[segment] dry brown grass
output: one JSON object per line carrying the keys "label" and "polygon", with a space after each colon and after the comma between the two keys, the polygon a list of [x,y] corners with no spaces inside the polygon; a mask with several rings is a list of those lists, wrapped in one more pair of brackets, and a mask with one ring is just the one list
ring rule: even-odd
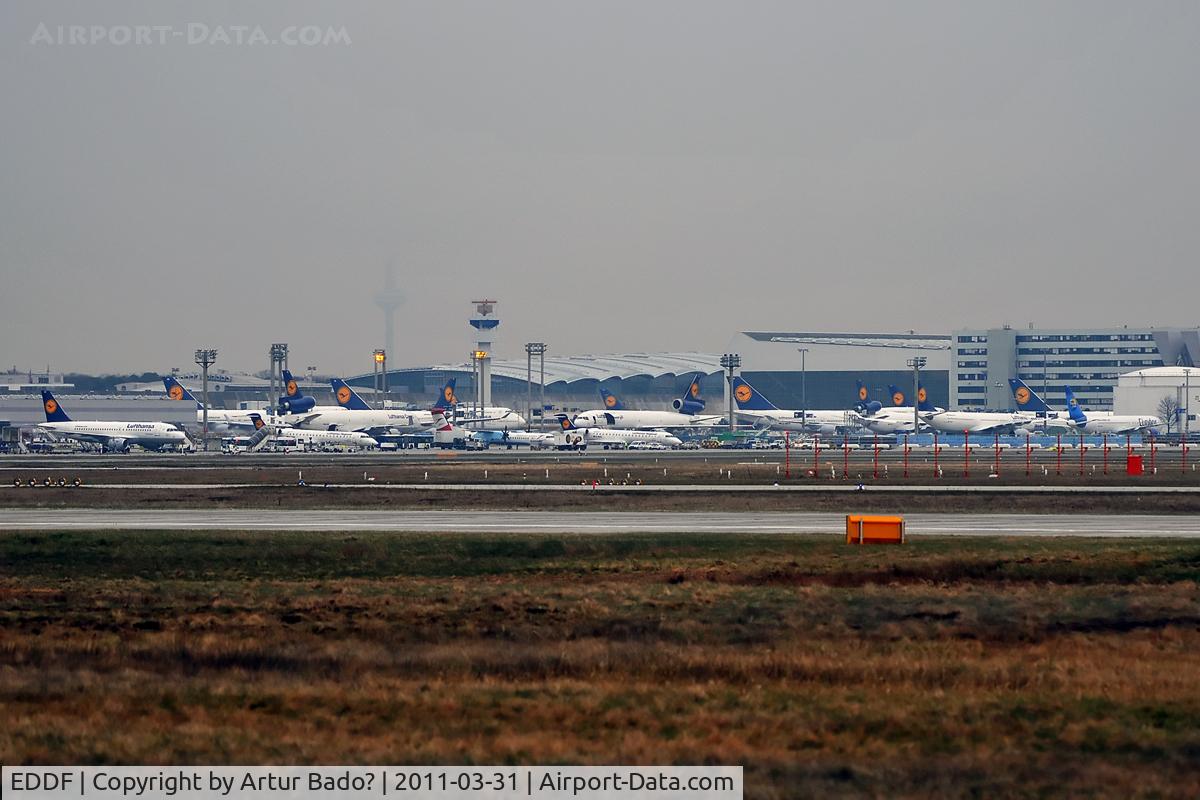
{"label": "dry brown grass", "polygon": [[0,760],[17,762],[232,763],[742,763],[751,797],[778,797],[822,793],[892,796],[1030,795],[1197,796],[1200,752],[1200,545],[1159,542],[922,542],[906,548],[862,550],[811,537],[497,537],[492,540],[374,535],[82,534],[52,537],[0,535]]}

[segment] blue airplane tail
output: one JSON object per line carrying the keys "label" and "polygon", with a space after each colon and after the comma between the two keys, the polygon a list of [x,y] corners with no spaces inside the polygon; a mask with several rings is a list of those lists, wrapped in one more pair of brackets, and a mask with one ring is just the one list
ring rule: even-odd
{"label": "blue airplane tail", "polygon": [[441,409],[451,408],[457,404],[457,398],[455,392],[456,382],[456,378],[450,378],[444,385],[435,399],[432,408]]}
{"label": "blue airplane tail", "polygon": [[1064,386],[1067,403],[1067,408],[1070,419],[1074,422],[1080,425],[1086,425],[1087,419],[1086,415],[1080,407],[1072,389]]}
{"label": "blue airplane tail", "polygon": [[203,409],[202,403],[185,387],[181,384],[172,376],[165,376],[163,379],[165,389],[169,398],[174,401],[187,400],[195,403],[198,409]]}
{"label": "blue airplane tail", "polygon": [[282,372],[284,383],[284,396],[288,398],[297,398],[302,396],[297,382],[289,370],[285,369]]}
{"label": "blue airplane tail", "polygon": [[742,410],[757,411],[778,410],[776,406],[769,401],[749,384],[739,376],[734,378],[732,384],[733,395],[737,407]]}
{"label": "blue airplane tail", "polygon": [[873,414],[881,410],[882,405],[879,401],[871,400],[869,394],[868,388],[860,381],[856,381],[857,397],[857,401],[854,407],[860,412],[868,414]]}
{"label": "blue airplane tail", "polygon": [[1047,403],[1022,380],[1011,377],[1008,381],[1018,410],[1039,413],[1046,413],[1052,410]]}
{"label": "blue airplane tail", "polygon": [[931,412],[937,410],[933,403],[929,401],[926,390],[923,384],[918,383],[917,404],[918,410],[924,412]]}
{"label": "blue airplane tail", "polygon": [[889,385],[888,390],[892,400],[893,406],[904,406],[907,399],[903,391],[894,385]]}
{"label": "blue airplane tail", "polygon": [[603,401],[604,408],[610,411],[623,410],[624,406],[618,397],[603,386],[599,386],[599,391]]}
{"label": "blue airplane tail", "polygon": [[560,428],[565,431],[578,430],[569,416],[565,414],[558,414],[556,416],[559,422]]}
{"label": "blue airplane tail", "polygon": [[353,389],[341,379],[335,377],[331,382],[337,403],[340,407],[351,410],[371,410],[371,406],[364,401]]}
{"label": "blue airplane tail", "polygon": [[303,413],[313,408],[316,404],[315,398],[302,394],[297,382],[289,370],[283,369],[282,374],[284,381],[284,394],[280,399],[280,412],[294,414]]}
{"label": "blue airplane tail", "polygon": [[47,422],[70,422],[70,418],[61,407],[51,392],[47,390],[43,390],[41,394],[43,402],[43,407],[46,417]]}
{"label": "blue airplane tail", "polygon": [[691,415],[697,414],[705,408],[705,402],[701,397],[701,384],[703,377],[703,373],[697,373],[689,384],[682,397],[672,402],[674,410]]}

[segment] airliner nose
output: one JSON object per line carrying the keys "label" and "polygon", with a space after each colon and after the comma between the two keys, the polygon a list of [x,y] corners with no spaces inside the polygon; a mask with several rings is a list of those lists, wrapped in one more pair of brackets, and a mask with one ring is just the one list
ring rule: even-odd
{"label": "airliner nose", "polygon": [[674,436],[670,436],[665,439],[667,443],[672,446],[678,446],[682,445],[682,440]]}

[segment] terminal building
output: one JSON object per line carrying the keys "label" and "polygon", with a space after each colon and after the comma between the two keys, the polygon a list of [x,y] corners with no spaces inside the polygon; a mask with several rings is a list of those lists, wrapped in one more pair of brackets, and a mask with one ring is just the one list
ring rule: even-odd
{"label": "terminal building", "polygon": [[950,372],[950,391],[953,407],[961,409],[1009,409],[1014,405],[1007,379],[1014,376],[1023,380],[1053,406],[1065,408],[1065,387],[1071,387],[1083,408],[1136,413],[1131,409],[1117,407],[1115,389],[1122,374],[1167,366],[1192,367],[1200,353],[1200,328],[1145,328],[1045,329],[1037,328],[1017,329],[1007,326],[998,329],[960,330],[953,334],[953,367]]}

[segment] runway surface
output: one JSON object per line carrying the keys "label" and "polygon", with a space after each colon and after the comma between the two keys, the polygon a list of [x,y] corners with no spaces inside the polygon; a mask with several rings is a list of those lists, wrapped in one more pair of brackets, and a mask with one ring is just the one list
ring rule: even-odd
{"label": "runway surface", "polygon": [[[117,510],[9,509],[0,518],[0,530],[207,530],[382,531],[448,533],[555,533],[568,534],[637,533],[797,533],[843,535],[844,514],[775,512],[718,513],[691,512],[434,511],[382,511],[209,509],[181,511]],[[1033,515],[1001,514],[906,514],[908,535],[1142,537],[1200,538],[1200,517],[1193,515]]]}
{"label": "runway surface", "polygon": [[[936,484],[922,485],[900,484],[865,484],[862,489],[852,483],[821,483],[786,485],[764,484],[683,484],[599,485],[594,489],[590,484],[493,483],[484,484],[398,483],[363,482],[351,483],[309,484],[302,489],[295,484],[251,483],[100,483],[86,483],[80,488],[68,487],[71,491],[104,490],[197,490],[295,488],[308,491],[369,489],[407,491],[496,492],[526,491],[531,492],[669,493],[790,493],[860,493],[975,494],[1130,494],[1138,495],[1173,494],[1199,495],[1200,487],[1180,486],[1050,485],[981,484],[971,485]],[[35,492],[43,487],[15,487],[10,484],[0,484],[0,491]]]}

